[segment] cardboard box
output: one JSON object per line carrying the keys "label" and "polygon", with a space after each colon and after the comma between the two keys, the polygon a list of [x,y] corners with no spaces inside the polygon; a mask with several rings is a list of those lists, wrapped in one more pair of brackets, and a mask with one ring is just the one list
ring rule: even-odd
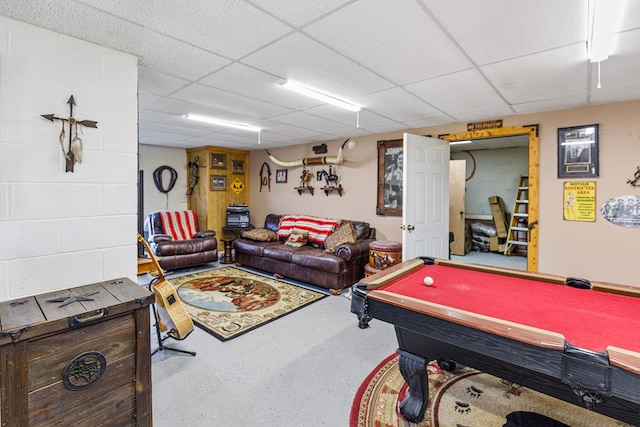
{"label": "cardboard box", "polygon": [[492,252],[497,252],[499,249],[499,240],[498,236],[493,236],[489,238],[489,250]]}
{"label": "cardboard box", "polygon": [[498,196],[490,196],[489,201],[495,226],[496,226],[497,236],[501,238],[506,238],[508,235],[508,226],[506,216],[506,211],[504,201]]}

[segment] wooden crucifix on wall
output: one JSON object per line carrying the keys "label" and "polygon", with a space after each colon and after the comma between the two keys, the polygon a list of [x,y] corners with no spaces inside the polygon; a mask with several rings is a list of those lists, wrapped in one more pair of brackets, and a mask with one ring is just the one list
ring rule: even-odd
{"label": "wooden crucifix on wall", "polygon": [[[78,121],[73,116],[73,109],[75,105],[74,97],[72,94],[67,103],[70,105],[70,113],[68,118],[57,117],[53,114],[40,115],[44,118],[52,122],[60,119],[62,126],[61,132],[59,136],[59,140],[61,147],[66,159],[66,172],[74,172],[74,164],[82,162],[82,140],[78,135],[78,125],[88,127],[97,128],[97,121],[86,120]],[[66,122],[69,124],[68,150],[65,153],[64,141],[66,132],[65,127]]]}

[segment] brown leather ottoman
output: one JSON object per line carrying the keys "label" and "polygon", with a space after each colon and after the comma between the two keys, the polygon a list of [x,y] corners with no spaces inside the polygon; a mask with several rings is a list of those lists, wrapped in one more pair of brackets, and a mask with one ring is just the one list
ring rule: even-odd
{"label": "brown leather ottoman", "polygon": [[402,260],[402,247],[401,243],[390,241],[375,241],[369,244],[369,265],[375,269],[383,270],[401,262]]}
{"label": "brown leather ottoman", "polygon": [[367,277],[382,271],[384,270],[378,269],[377,269],[367,264],[364,268],[364,273],[365,277]]}

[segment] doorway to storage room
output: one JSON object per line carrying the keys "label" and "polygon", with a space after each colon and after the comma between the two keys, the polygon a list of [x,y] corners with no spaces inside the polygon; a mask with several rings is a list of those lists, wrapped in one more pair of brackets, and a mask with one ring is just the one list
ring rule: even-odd
{"label": "doorway to storage room", "polygon": [[451,141],[450,218],[450,227],[455,239],[451,247],[451,258],[456,261],[533,271],[537,271],[537,231],[529,225],[537,223],[537,126],[527,126],[474,131],[458,134],[441,135],[440,138]]}

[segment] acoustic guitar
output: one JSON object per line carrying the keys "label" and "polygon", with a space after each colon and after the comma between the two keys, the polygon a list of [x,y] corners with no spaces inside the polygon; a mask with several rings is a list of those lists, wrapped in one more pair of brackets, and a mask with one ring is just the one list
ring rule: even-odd
{"label": "acoustic guitar", "polygon": [[158,319],[159,325],[162,331],[168,331],[169,335],[179,340],[184,339],[194,328],[193,322],[183,305],[174,287],[166,277],[163,270],[148,244],[142,236],[138,233],[138,241],[142,243],[150,257],[158,274],[156,280],[152,285],[152,289],[156,298],[156,304],[160,318]]}

